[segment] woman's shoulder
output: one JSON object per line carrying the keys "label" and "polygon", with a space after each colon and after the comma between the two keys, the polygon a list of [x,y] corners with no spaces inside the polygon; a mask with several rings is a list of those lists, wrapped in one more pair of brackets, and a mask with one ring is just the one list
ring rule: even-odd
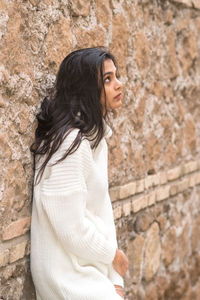
{"label": "woman's shoulder", "polygon": [[[73,146],[74,142],[77,144],[77,145],[75,148],[77,153],[79,152],[83,152],[92,153],[92,150],[91,145],[88,139],[82,134],[78,128],[73,128],[67,133],[66,134],[60,148],[61,152],[63,150],[65,151],[71,147]],[[77,143],[76,143],[76,139],[77,139]]]}
{"label": "woman's shoulder", "polygon": [[63,143],[64,143],[66,144],[74,141],[79,133],[80,132],[78,128],[73,128],[71,129],[67,132],[66,132],[64,136]]}
{"label": "woman's shoulder", "polygon": [[[69,163],[72,160],[74,164],[76,160],[78,162],[77,163],[83,160],[87,162],[88,163],[92,163],[93,159],[93,156],[91,147],[89,142],[85,137],[81,135],[79,131],[80,130],[76,128],[71,130],[65,135],[65,136],[60,146],[57,150],[53,155],[50,161],[50,165],[54,164],[55,163],[64,157],[65,158],[60,165],[65,165],[65,163]],[[66,156],[65,155],[69,152],[70,152],[70,154],[65,157]],[[76,138],[78,138],[78,143],[76,143]],[[75,147],[73,147],[73,146],[75,142]],[[80,134],[80,137],[78,135]]]}

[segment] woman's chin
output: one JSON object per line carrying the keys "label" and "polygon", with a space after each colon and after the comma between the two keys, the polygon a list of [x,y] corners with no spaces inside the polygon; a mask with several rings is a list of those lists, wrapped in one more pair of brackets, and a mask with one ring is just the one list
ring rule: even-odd
{"label": "woman's chin", "polygon": [[117,109],[121,107],[122,105],[122,101],[120,99],[117,103],[116,102],[113,108],[113,109]]}
{"label": "woman's chin", "polygon": [[109,111],[114,111],[122,107],[122,103],[123,104],[121,100],[120,100],[116,102],[111,106],[108,106],[107,109]]}

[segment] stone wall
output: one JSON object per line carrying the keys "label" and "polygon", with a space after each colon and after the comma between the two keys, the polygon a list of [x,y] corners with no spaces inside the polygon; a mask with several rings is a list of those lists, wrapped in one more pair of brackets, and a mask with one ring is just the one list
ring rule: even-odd
{"label": "stone wall", "polygon": [[30,300],[35,299],[29,268],[30,243],[29,239],[32,187],[32,158],[29,151],[33,138],[35,124],[35,115],[42,99],[54,81],[57,68],[64,57],[72,50],[84,47],[103,45],[109,48],[116,55],[122,80],[124,84],[124,104],[122,109],[110,119],[113,129],[113,135],[109,142],[109,173],[110,187],[120,247],[128,254],[130,262],[129,272],[126,277],[127,299],[150,299],[154,300],[197,299],[200,292],[200,282],[199,278],[200,260],[199,228],[200,162],[199,158],[200,138],[200,0],[73,0],[0,0],[0,118],[1,122],[0,141],[0,235],[0,276],[1,280],[0,299],[17,300]]}
{"label": "stone wall", "polygon": [[156,300],[160,299],[167,300],[198,300],[200,291],[200,242],[199,238],[200,234],[200,209],[199,205],[200,191],[200,161],[193,161],[181,164],[167,171],[163,171],[112,189],[110,190],[114,211],[120,247],[126,252],[129,258],[129,271],[125,279],[127,295],[127,300]]}

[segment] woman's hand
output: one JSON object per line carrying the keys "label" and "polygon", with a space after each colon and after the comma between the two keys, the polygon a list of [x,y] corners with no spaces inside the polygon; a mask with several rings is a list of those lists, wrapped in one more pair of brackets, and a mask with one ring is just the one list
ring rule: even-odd
{"label": "woman's hand", "polygon": [[118,285],[114,285],[116,290],[116,293],[120,295],[122,298],[123,300],[124,298],[124,294],[123,287],[122,287]]}
{"label": "woman's hand", "polygon": [[116,252],[114,259],[112,263],[115,270],[123,277],[124,277],[128,268],[128,259],[124,252],[121,250],[117,249]]}

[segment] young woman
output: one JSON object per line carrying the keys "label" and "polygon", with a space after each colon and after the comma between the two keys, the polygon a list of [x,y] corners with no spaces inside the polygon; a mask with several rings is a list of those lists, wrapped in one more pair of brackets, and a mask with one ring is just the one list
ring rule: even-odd
{"label": "young woman", "polygon": [[116,235],[112,208],[108,192],[107,161],[107,146],[105,138],[109,136],[111,131],[105,121],[108,111],[120,107],[122,103],[122,85],[117,76],[116,64],[113,55],[102,48],[88,48],[71,52],[62,62],[57,75],[55,88],[50,97],[44,99],[41,106],[41,112],[37,115],[38,125],[35,136],[35,141],[31,148],[35,158],[35,176],[31,231],[31,272],[36,291],[37,300],[121,300],[123,296],[123,278],[129,265],[126,255],[117,246]]}

